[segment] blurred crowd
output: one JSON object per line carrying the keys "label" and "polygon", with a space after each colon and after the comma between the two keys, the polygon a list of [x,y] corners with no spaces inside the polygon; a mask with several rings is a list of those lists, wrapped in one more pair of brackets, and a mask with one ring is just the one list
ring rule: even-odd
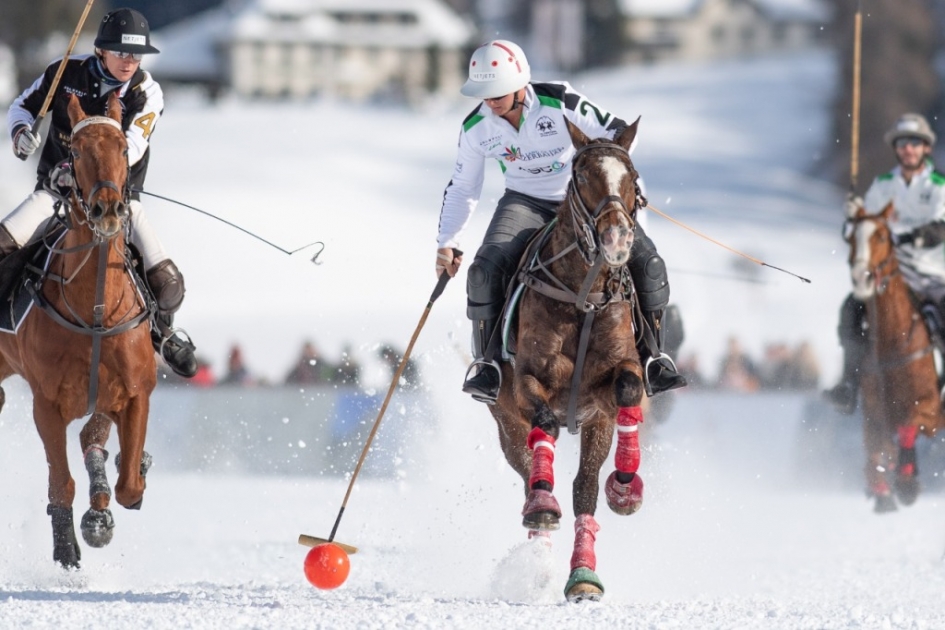
{"label": "blurred crowd", "polygon": [[741,392],[754,392],[764,390],[785,390],[800,391],[817,389],[820,376],[820,367],[811,343],[804,341],[794,346],[781,342],[770,343],[764,349],[763,356],[757,361],[745,351],[737,338],[729,337],[726,352],[720,361],[714,379],[703,376],[697,355],[692,354],[681,357],[677,362],[677,366],[686,377],[691,387],[713,388]]}
{"label": "blurred crowd", "polygon": [[[262,387],[273,386],[338,385],[361,387],[363,383],[363,367],[355,357],[350,343],[345,345],[338,361],[330,361],[319,351],[314,342],[306,340],[302,345],[297,356],[281,380],[274,382],[256,373],[249,365],[239,344],[233,344],[229,350],[225,370],[218,373],[208,361],[198,356],[198,373],[191,379],[184,379],[177,376],[163,365],[159,364],[159,384],[185,385],[199,387]],[[388,344],[380,344],[370,349],[374,359],[386,368],[386,379],[392,379],[403,358],[403,353]],[[413,358],[408,358],[400,377],[400,389],[412,390],[420,388],[421,382],[419,366]]]}

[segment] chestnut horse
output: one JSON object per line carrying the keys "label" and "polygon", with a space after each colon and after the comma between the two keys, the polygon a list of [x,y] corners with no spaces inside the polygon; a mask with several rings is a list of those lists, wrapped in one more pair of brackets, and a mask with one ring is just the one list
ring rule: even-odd
{"label": "chestnut horse", "polygon": [[613,141],[589,138],[568,122],[568,129],[576,150],[568,193],[553,221],[530,250],[539,252],[522,276],[525,288],[519,308],[515,360],[502,365],[502,382],[497,402],[490,409],[498,425],[500,443],[508,462],[525,482],[526,500],[522,518],[531,538],[558,529],[561,510],[553,494],[555,444],[562,426],[582,435],[579,470],[573,484],[573,505],[576,517],[571,573],[564,591],[568,601],[599,600],[604,588],[596,573],[595,540],[599,527],[594,518],[598,499],[600,470],[611,448],[616,423],[618,442],[614,473],[607,479],[605,491],[609,507],[619,514],[631,514],[641,507],[643,484],[637,472],[640,458],[637,425],[642,422],[643,372],[636,348],[632,283],[626,266],[633,243],[636,211],[646,204],[637,183],[638,175],[627,153],[637,131],[639,118]]}
{"label": "chestnut horse", "polygon": [[[896,510],[896,496],[903,505],[912,505],[919,492],[915,451],[915,442],[919,432],[931,437],[942,424],[942,409],[930,338],[927,329],[900,269],[888,223],[894,209],[891,203],[880,213],[870,216],[861,208],[849,221],[850,263],[854,297],[865,303],[868,326],[867,340],[868,348],[865,363],[860,369],[863,396],[864,436],[867,458],[866,467],[867,491],[875,500],[875,512]],[[891,488],[889,476],[895,471]]]}
{"label": "chestnut horse", "polygon": [[33,305],[15,334],[0,334],[0,380],[17,373],[29,383],[33,399],[33,417],[44,446],[48,467],[48,512],[52,521],[55,561],[66,568],[78,568],[81,555],[75,534],[72,514],[75,486],[67,461],[67,425],[75,419],[91,414],[79,437],[90,479],[90,507],[80,523],[84,539],[95,548],[111,541],[114,523],[109,507],[111,492],[105,473],[106,445],[112,422],[117,425],[121,458],[116,458],[120,474],[114,492],[119,505],[135,510],[141,505],[150,458],[143,450],[149,411],[149,397],[156,384],[156,366],[148,325],[150,307],[126,255],[125,239],[129,221],[126,184],[128,174],[127,145],[121,126],[121,106],[114,94],[109,101],[108,116],[86,116],[75,96],[69,94],[68,113],[73,126],[71,152],[76,191],[64,200],[66,231],[59,243],[47,243],[51,259],[41,288],[33,291]]}

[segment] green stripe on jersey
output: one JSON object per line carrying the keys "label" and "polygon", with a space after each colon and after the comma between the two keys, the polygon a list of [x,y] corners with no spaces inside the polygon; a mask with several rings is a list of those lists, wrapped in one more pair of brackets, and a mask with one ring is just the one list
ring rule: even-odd
{"label": "green stripe on jersey", "polygon": [[879,181],[885,181],[892,180],[894,176],[893,173],[889,172],[889,173],[882,174],[877,177],[878,182]]}
{"label": "green stripe on jersey", "polygon": [[940,186],[945,185],[945,175],[937,172],[933,171],[930,178],[932,182],[936,185]]}
{"label": "green stripe on jersey", "polygon": [[478,114],[471,117],[466,121],[463,126],[464,131],[468,131],[485,117]]}
{"label": "green stripe on jersey", "polygon": [[537,96],[540,103],[546,106],[553,107],[558,109],[562,109],[562,103],[559,99],[551,97],[538,94]]}
{"label": "green stripe on jersey", "polygon": [[501,159],[497,159],[497,161],[500,167],[503,174],[505,173],[507,169],[504,163]]}

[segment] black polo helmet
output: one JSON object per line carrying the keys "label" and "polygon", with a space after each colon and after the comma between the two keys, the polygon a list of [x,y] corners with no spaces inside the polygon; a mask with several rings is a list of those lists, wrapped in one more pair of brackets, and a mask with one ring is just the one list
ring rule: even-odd
{"label": "black polo helmet", "polygon": [[150,45],[150,30],[146,18],[138,11],[128,8],[120,8],[106,14],[101,22],[94,46],[99,49],[108,51],[147,54],[159,53],[161,51]]}

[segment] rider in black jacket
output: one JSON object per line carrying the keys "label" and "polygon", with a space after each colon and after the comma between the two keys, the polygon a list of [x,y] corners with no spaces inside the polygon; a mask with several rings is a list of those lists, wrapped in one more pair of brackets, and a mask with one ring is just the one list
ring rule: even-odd
{"label": "rider in black jacket", "polygon": [[[143,188],[150,154],[149,140],[163,111],[163,94],[159,85],[140,65],[143,55],[160,52],[150,44],[149,26],[144,16],[134,10],[125,8],[110,12],[102,20],[94,46],[94,54],[74,56],[67,60],[50,109],[50,128],[37,167],[37,183],[33,193],[0,222],[0,258],[40,236],[48,219],[53,215],[55,199],[44,189],[46,180],[59,187],[71,187],[73,183],[70,168],[70,141],[72,126],[68,115],[66,93],[78,97],[84,111],[92,115],[106,115],[109,95],[117,91],[122,109],[122,126],[126,134],[130,172],[128,185],[135,189]],[[141,255],[147,281],[158,305],[156,326],[152,331],[152,340],[165,361],[179,375],[190,378],[196,373],[197,365],[192,342],[173,327],[174,314],[181,306],[185,291],[183,276],[164,250],[145,214],[137,192],[132,192],[130,203],[132,231],[131,241]],[[41,140],[31,129],[52,86],[61,60],[56,60],[48,66],[45,72],[11,104],[7,119],[15,154],[23,161],[40,147]]]}

